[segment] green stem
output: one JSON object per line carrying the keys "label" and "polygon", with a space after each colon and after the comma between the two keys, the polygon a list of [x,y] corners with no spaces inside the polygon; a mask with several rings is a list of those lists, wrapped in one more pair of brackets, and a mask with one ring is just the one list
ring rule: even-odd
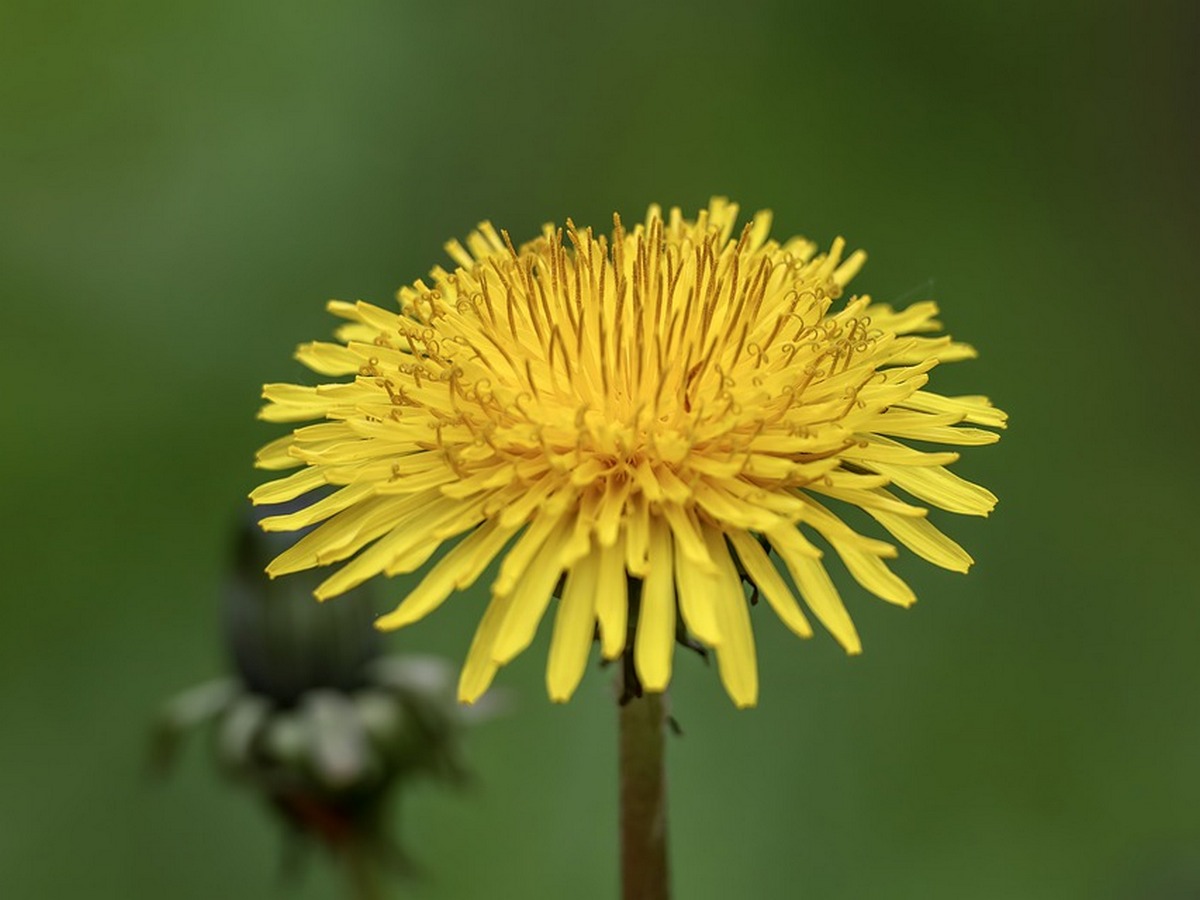
{"label": "green stem", "polygon": [[667,844],[667,813],[664,762],[664,698],[662,694],[646,693],[640,696],[626,697],[619,711],[620,828],[621,842],[622,900],[668,900],[670,895]]}

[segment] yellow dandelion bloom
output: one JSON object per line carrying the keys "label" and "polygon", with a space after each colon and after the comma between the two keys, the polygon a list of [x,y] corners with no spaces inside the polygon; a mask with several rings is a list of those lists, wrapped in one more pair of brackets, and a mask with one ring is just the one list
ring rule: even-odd
{"label": "yellow dandelion bloom", "polygon": [[254,490],[255,503],[276,503],[334,486],[300,511],[262,520],[268,531],[316,527],[270,564],[271,576],[349,560],[316,589],[318,599],[333,597],[378,574],[409,574],[446,549],[415,589],[377,625],[393,630],[421,619],[499,560],[498,573],[461,674],[459,697],[471,703],[487,689],[497,670],[527,648],[553,599],[558,599],[546,677],[551,699],[568,700],[581,679],[598,626],[602,656],[617,659],[628,649],[645,690],[668,687],[678,627],[715,651],[723,684],[738,707],[756,704],[759,680],[745,582],[751,583],[793,632],[807,638],[813,631],[797,597],[850,654],[860,652],[860,639],[811,536],[824,538],[860,586],[888,602],[909,606],[915,595],[884,561],[897,555],[895,545],[858,533],[836,510],[856,506],[917,555],[948,570],[967,571],[972,558],[928,520],[925,504],[956,513],[986,516],[996,497],[946,469],[959,454],[915,449],[903,441],[965,446],[994,443],[1006,417],[983,396],[947,397],[924,389],[935,364],[974,357],[972,347],[937,335],[936,305],[925,301],[899,311],[861,296],[836,303],[866,259],[861,250],[844,257],[840,238],[826,254],[804,238],[769,239],[770,213],[760,212],[736,234],[737,205],[717,198],[692,221],[652,206],[643,223],[628,231],[616,216],[611,238],[574,227],[545,226],[540,237],[518,248],[489,224],[446,248],[455,265],[399,291],[399,312],[364,303],[330,302],[329,311],[345,320],[336,341],[301,345],[296,356],[317,374],[349,379],[315,387],[267,384],[261,418],[273,422],[315,421],[262,448],[256,461],[261,468],[300,470]]}

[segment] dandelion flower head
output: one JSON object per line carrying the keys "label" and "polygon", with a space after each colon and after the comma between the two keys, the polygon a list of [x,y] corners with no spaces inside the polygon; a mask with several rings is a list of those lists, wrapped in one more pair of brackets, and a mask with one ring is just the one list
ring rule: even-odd
{"label": "dandelion flower head", "polygon": [[[643,223],[627,229],[617,217],[608,237],[567,223],[519,247],[489,224],[445,247],[455,265],[399,291],[399,308],[333,301],[329,312],[345,320],[333,341],[301,345],[297,359],[335,384],[267,384],[263,420],[305,424],[259,451],[260,468],[298,471],[258,487],[254,502],[275,503],[315,493],[301,511],[262,520],[268,531],[315,527],[270,564],[271,576],[347,561],[315,591],[320,600],[335,596],[374,576],[412,573],[439,556],[399,606],[376,623],[391,630],[423,618],[498,562],[488,599],[460,676],[459,697],[471,703],[488,688],[497,670],[528,647],[548,609],[555,607],[546,678],[552,700],[568,700],[584,672],[596,636],[608,660],[629,652],[645,690],[666,689],[679,634],[713,649],[724,686],[738,707],[757,703],[758,677],[747,585],[800,637],[813,634],[805,608],[851,654],[861,643],[814,536],[831,548],[857,584],[887,602],[908,606],[915,594],[886,564],[900,545],[941,568],[965,572],[973,560],[927,518],[927,505],[966,515],[987,515],[996,497],[946,469],[959,455],[907,444],[978,445],[996,441],[1006,417],[983,396],[946,397],[925,389],[934,365],[974,357],[973,348],[940,335],[932,301],[899,310],[844,291],[866,254],[846,254],[840,238],[824,253],[806,239],[772,240],[767,211],[736,230],[738,206],[717,198],[693,220],[652,206]],[[893,541],[863,534],[843,520],[849,506],[865,511]]]}

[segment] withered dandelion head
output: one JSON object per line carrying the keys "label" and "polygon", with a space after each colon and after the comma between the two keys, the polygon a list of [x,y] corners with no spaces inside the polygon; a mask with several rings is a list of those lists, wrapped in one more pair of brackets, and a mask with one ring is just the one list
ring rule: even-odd
{"label": "withered dandelion head", "polygon": [[884,562],[898,554],[893,544],[857,533],[829,504],[859,507],[904,547],[940,567],[966,572],[972,558],[927,520],[926,504],[956,513],[986,516],[996,497],[946,469],[959,454],[913,449],[904,440],[954,446],[994,443],[1006,417],[982,396],[946,397],[924,389],[935,364],[974,357],[972,347],[937,335],[936,305],[923,301],[900,311],[860,296],[841,301],[845,287],[866,260],[861,250],[844,257],[841,239],[825,254],[803,238],[769,240],[770,213],[761,212],[736,233],[737,206],[717,198],[692,221],[652,206],[642,224],[627,230],[616,216],[610,238],[568,224],[519,247],[488,224],[446,249],[456,265],[400,291],[398,313],[365,303],[331,302],[329,311],[346,320],[334,342],[302,345],[297,358],[321,375],[347,379],[318,387],[267,384],[262,418],[276,423],[319,420],[267,445],[257,456],[261,468],[300,470],[255,490],[255,503],[275,503],[334,486],[300,512],[262,520],[269,530],[293,530],[323,522],[270,564],[272,576],[349,560],[316,589],[319,599],[331,598],[376,575],[413,573],[446,544],[448,549],[380,628],[399,628],[424,617],[500,559],[490,598],[460,676],[459,696],[471,703],[487,689],[497,670],[527,647],[554,597],[558,597],[547,672],[550,697],[566,701],[582,677],[598,625],[602,655],[617,659],[630,641],[637,674],[646,690],[666,689],[679,628],[715,651],[724,685],[738,707],[756,704],[759,680],[745,582],[750,583],[794,633],[807,638],[813,631],[792,590],[850,654],[860,652],[860,639],[810,535],[823,537],[858,583],[883,600],[907,607],[916,597]]}

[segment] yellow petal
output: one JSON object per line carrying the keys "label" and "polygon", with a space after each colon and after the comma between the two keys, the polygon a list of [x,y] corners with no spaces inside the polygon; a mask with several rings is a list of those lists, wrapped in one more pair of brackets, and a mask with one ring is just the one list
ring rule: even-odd
{"label": "yellow petal", "polygon": [[953,464],[961,457],[957,452],[942,452],[932,453],[915,450],[899,442],[875,435],[862,436],[862,442],[845,451],[843,459],[872,463],[876,461],[908,466],[943,465]]}
{"label": "yellow petal", "polygon": [[911,606],[916,601],[916,596],[906,583],[891,571],[879,557],[834,538],[830,541],[856,581],[870,592],[884,600],[905,607]]}
{"label": "yellow petal", "polygon": [[978,395],[949,397],[931,392],[917,391],[902,404],[909,408],[931,412],[955,412],[963,415],[963,421],[998,428],[1006,428],[1008,415],[995,407],[987,397]]}
{"label": "yellow petal", "polygon": [[970,515],[986,516],[993,510],[997,502],[996,496],[986,489],[960,477],[941,466],[923,467],[912,467],[872,462],[872,467],[890,479],[894,484],[915,497],[947,511]]}
{"label": "yellow petal", "polygon": [[634,653],[636,669],[645,690],[653,692],[663,692],[670,681],[675,634],[675,602],[673,578],[673,558],[671,534],[665,523],[657,517],[652,517],[649,522],[647,575],[643,581]]}
{"label": "yellow petal", "polygon": [[867,509],[868,513],[878,521],[898,540],[918,555],[930,562],[948,570],[966,573],[974,561],[964,549],[923,518],[911,518],[894,515],[881,509]]}
{"label": "yellow petal", "polygon": [[362,365],[362,360],[345,346],[341,344],[325,342],[312,342],[298,346],[294,357],[313,371],[326,376],[339,376],[356,374]]}
{"label": "yellow petal", "polygon": [[870,318],[873,326],[882,330],[903,334],[913,332],[925,332],[939,330],[942,324],[935,319],[939,307],[932,301],[922,301],[910,305],[897,313],[890,304],[873,304],[867,308],[866,313]]}
{"label": "yellow petal", "polygon": [[733,529],[728,535],[748,576],[757,586],[776,614],[794,633],[805,638],[812,636],[812,629],[786,582],[759,542],[747,532]]}
{"label": "yellow petal", "polygon": [[715,574],[716,568],[710,556],[694,512],[669,501],[661,505],[662,513],[672,532],[677,553],[676,555],[677,565],[680,552],[691,565],[708,574]]}
{"label": "yellow petal", "polygon": [[540,550],[547,539],[559,525],[565,516],[562,512],[555,514],[544,509],[525,530],[515,544],[504,557],[498,576],[492,587],[493,593],[503,595],[511,592],[531,561]]}
{"label": "yellow petal", "polygon": [[292,455],[290,451],[295,441],[294,434],[288,434],[267,444],[256,453],[255,464],[257,468],[269,470],[280,470],[297,467],[303,464],[301,460]]}
{"label": "yellow petal", "polygon": [[634,496],[625,525],[625,549],[626,567],[632,575],[643,578],[647,576],[649,571],[648,558],[649,548],[650,520],[646,498],[639,494]]}
{"label": "yellow petal", "polygon": [[487,564],[479,565],[477,557],[499,529],[493,521],[477,529],[453,548],[430,570],[422,581],[401,603],[394,611],[377,619],[374,626],[381,630],[398,629],[421,619],[439,607],[458,586],[458,581],[465,566],[482,569]]}
{"label": "yellow petal", "polygon": [[376,484],[376,492],[380,494],[414,494],[436,488],[456,480],[458,476],[448,465],[432,465],[426,469],[409,474],[404,474]]}
{"label": "yellow petal", "polygon": [[859,507],[869,512],[882,511],[894,515],[912,518],[921,518],[927,515],[927,509],[903,502],[879,487],[864,490],[830,487],[818,483],[806,486],[804,490],[825,495]]}
{"label": "yellow petal", "polygon": [[512,596],[493,596],[476,631],[459,679],[458,698],[461,703],[473,704],[488,688],[500,666],[493,660],[493,648],[497,634],[512,604]]}
{"label": "yellow petal", "polygon": [[774,531],[767,537],[783,560],[806,603],[818,619],[850,654],[861,653],[861,643],[854,625],[822,563],[811,555],[796,552],[794,542],[788,538],[781,539],[780,533]]}
{"label": "yellow petal", "polygon": [[499,664],[504,665],[520,653],[531,643],[562,572],[559,554],[563,540],[561,531],[550,535],[532,559],[512,590],[513,602],[506,616],[493,648],[493,659]]}
{"label": "yellow petal", "polygon": [[322,469],[307,467],[284,478],[265,483],[250,493],[250,499],[254,505],[272,504],[289,501],[328,483]]}
{"label": "yellow petal", "polygon": [[705,526],[704,533],[710,554],[716,562],[720,574],[713,599],[724,641],[716,647],[719,670],[723,684],[738,708],[752,707],[757,703],[759,685],[755,648],[747,601],[741,581],[728,550],[723,534],[710,526]]}
{"label": "yellow petal", "polygon": [[576,562],[587,555],[592,546],[592,533],[595,523],[596,511],[601,500],[600,492],[592,490],[585,493],[580,501],[569,539],[564,543],[561,553],[561,562],[565,570],[573,567]]}
{"label": "yellow petal", "polygon": [[584,556],[569,572],[556,616],[547,669],[547,686],[552,701],[565,702],[571,697],[582,678],[594,639],[596,598],[598,589],[599,559],[595,554]]}
{"label": "yellow petal", "polygon": [[356,484],[342,488],[314,503],[290,514],[266,517],[260,520],[259,525],[264,531],[274,532],[299,530],[324,520],[370,496],[374,487],[369,484]]}
{"label": "yellow petal", "polygon": [[271,578],[311,568],[320,564],[338,561],[351,555],[360,548],[391,530],[417,511],[423,498],[419,496],[415,498],[370,498],[339,513],[303,537],[280,555],[268,565],[266,572]]}
{"label": "yellow petal", "polygon": [[597,514],[596,530],[599,543],[604,547],[610,546],[616,542],[630,487],[630,480],[623,477],[611,477],[605,481],[605,493]]}
{"label": "yellow petal", "polygon": [[777,514],[759,505],[727,493],[722,486],[705,480],[698,483],[696,487],[696,502],[712,518],[724,524],[747,530],[763,531],[786,524]]}
{"label": "yellow petal", "polygon": [[833,281],[840,286],[844,287],[859,272],[866,261],[867,255],[863,250],[857,250],[838,266],[831,276]]}
{"label": "yellow petal", "polygon": [[313,593],[321,601],[342,594],[370,578],[399,564],[392,574],[414,570],[424,563],[442,543],[441,539],[431,537],[429,533],[446,511],[435,506],[426,506],[401,520],[400,524],[320,584]]}
{"label": "yellow petal", "polygon": [[519,529],[502,527],[494,518],[484,523],[473,533],[472,537],[477,537],[478,542],[471,545],[470,553],[465,552],[459,564],[455,587],[460,590],[467,588],[475,582],[487,567],[500,553],[508,541]]}
{"label": "yellow petal", "polygon": [[519,526],[528,520],[532,514],[544,504],[547,499],[560,486],[548,476],[537,481],[532,487],[522,487],[513,501],[504,506],[500,514],[501,524],[507,526]]}
{"label": "yellow petal", "polygon": [[628,584],[624,561],[624,550],[623,539],[619,536],[616,542],[608,546],[601,545],[599,549],[600,558],[597,579],[596,613],[601,635],[601,648],[603,657],[610,660],[618,658],[625,648],[628,611]]}
{"label": "yellow petal", "polygon": [[677,531],[672,529],[674,540],[674,574],[677,590],[678,606],[685,625],[689,631],[707,645],[714,646],[721,642],[722,636],[716,605],[716,596],[723,588],[720,574],[707,545],[706,538],[697,525],[696,538],[700,543],[708,567],[699,566],[687,556]]}

